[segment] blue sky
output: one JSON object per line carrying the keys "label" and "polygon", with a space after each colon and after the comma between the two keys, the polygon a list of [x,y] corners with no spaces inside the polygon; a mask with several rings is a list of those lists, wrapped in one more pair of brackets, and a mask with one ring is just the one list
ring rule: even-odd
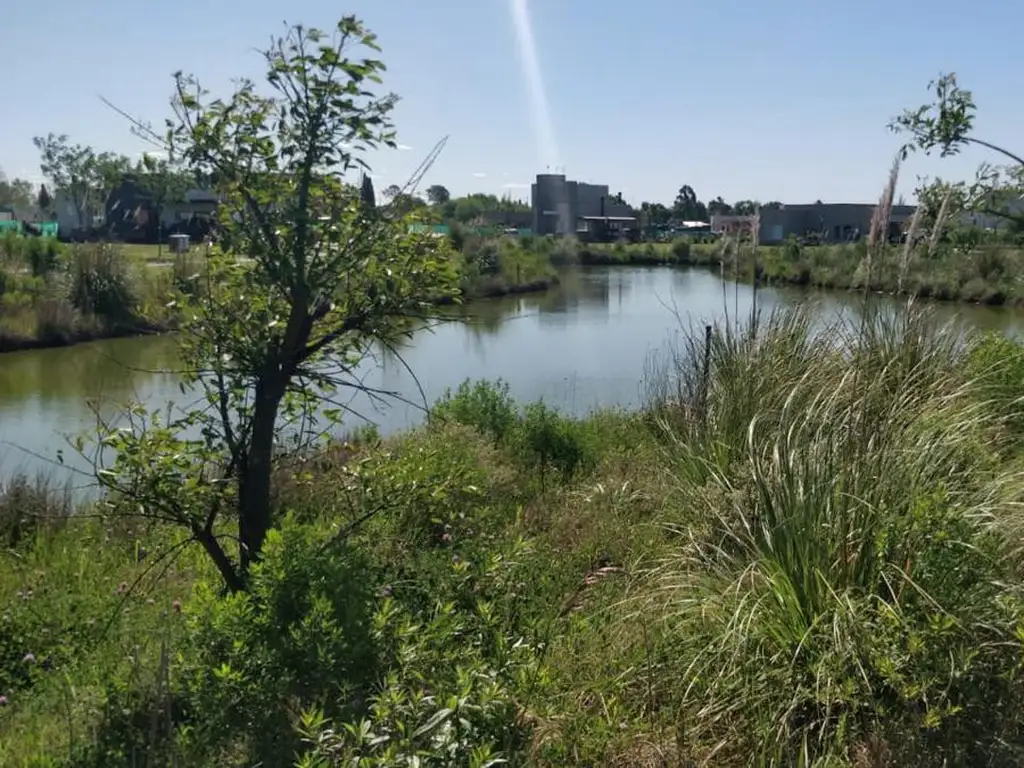
{"label": "blue sky", "polygon": [[[53,131],[101,149],[133,154],[145,148],[98,96],[158,123],[166,116],[173,70],[193,71],[215,92],[227,92],[232,77],[259,75],[259,59],[253,52],[287,21],[329,28],[341,13],[356,13],[379,35],[388,67],[386,86],[403,97],[395,113],[400,141],[410,149],[382,152],[371,159],[380,184],[403,181],[438,139],[449,134],[448,146],[423,183],[443,183],[455,194],[476,190],[527,197],[530,178],[553,163],[578,180],[606,183],[632,200],[671,200],[681,184],[691,184],[700,198],[866,201],[877,199],[898,141],[885,127],[892,114],[926,99],[925,85],[940,71],[955,71],[980,105],[977,136],[1012,145],[1024,123],[1024,107],[1016,97],[1024,67],[1018,44],[1024,5],[1004,0],[929,0],[833,2],[817,0],[717,3],[680,0],[527,0],[528,14],[547,107],[550,142],[541,136],[511,8],[514,0],[293,0],[289,2],[208,0],[150,4],[115,0],[49,0],[43,4],[13,3],[0,17],[7,71],[0,110],[0,167],[10,176],[39,177],[32,136]],[[916,159],[906,165],[901,190],[910,196],[916,174],[968,177],[987,155],[973,151],[953,161]]]}

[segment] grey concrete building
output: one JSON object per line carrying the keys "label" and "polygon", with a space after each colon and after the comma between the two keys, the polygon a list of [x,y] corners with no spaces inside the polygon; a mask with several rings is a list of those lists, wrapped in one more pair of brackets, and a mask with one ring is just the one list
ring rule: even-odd
{"label": "grey concrete building", "polygon": [[[867,235],[876,204],[820,203],[787,205],[771,209],[761,209],[760,214],[759,241],[765,244],[778,243],[790,236],[800,237],[814,235],[826,242],[844,242],[858,239]],[[893,205],[889,235],[896,236],[903,230],[917,207],[909,205]],[[712,231],[728,231],[736,216],[712,216]]]}
{"label": "grey concrete building", "polygon": [[596,185],[568,180],[563,174],[539,174],[531,187],[532,227],[534,233],[540,235],[584,235],[593,232],[598,224],[627,226],[631,223],[635,226],[637,217],[630,207],[611,196],[608,185]]}

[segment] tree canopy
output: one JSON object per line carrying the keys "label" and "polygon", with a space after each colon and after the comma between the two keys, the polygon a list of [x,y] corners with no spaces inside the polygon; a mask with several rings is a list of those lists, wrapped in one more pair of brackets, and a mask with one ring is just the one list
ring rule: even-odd
{"label": "tree canopy", "polygon": [[[396,144],[390,115],[397,97],[378,91],[384,70],[375,38],[355,17],[345,16],[332,33],[293,25],[264,52],[266,91],[247,81],[224,99],[211,98],[193,76],[175,75],[174,113],[166,139],[168,155],[191,173],[212,178],[222,202],[218,209],[217,238],[204,298],[187,302],[186,323],[179,337],[187,387],[203,393],[207,406],[170,419],[133,409],[134,429],[109,428],[101,436],[101,446],[115,452],[113,464],[99,476],[116,498],[177,524],[212,557],[229,589],[245,589],[250,564],[259,557],[272,520],[271,477],[289,448],[302,452],[351,409],[346,392],[359,391],[372,399],[392,396],[361,384],[355,372],[371,343],[389,347],[410,329],[409,320],[431,316],[434,299],[458,294],[455,266],[444,240],[414,234],[393,208],[374,207],[351,174],[368,169],[365,151]],[[237,534],[226,537],[224,515],[232,511]]]}
{"label": "tree canopy", "polygon": [[926,154],[938,152],[940,157],[952,156],[960,153],[965,146],[974,145],[987,149],[1004,162],[1000,165],[984,164],[979,168],[973,183],[947,185],[939,179],[937,191],[918,193],[927,199],[950,194],[958,207],[1005,221],[1018,231],[1024,228],[1024,212],[1020,205],[1024,192],[1024,161],[1019,154],[973,135],[977,109],[972,92],[960,87],[955,73],[943,73],[929,83],[928,89],[933,92],[932,100],[915,108],[905,110],[889,122],[890,129],[909,138],[900,150],[904,159],[912,152],[920,151]]}

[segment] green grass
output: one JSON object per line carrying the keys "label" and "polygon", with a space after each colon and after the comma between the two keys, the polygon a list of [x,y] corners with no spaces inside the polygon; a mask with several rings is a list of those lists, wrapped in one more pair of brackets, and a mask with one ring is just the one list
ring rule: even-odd
{"label": "green grass", "polygon": [[[121,244],[120,247],[127,258],[143,262],[168,262],[173,260],[174,256],[168,245],[129,243],[131,244]],[[203,253],[203,245],[192,243],[190,249],[193,254]]]}
{"label": "green grass", "polygon": [[[160,522],[141,523],[110,506],[70,518],[61,497],[25,483],[0,496],[0,696],[0,765],[136,765],[141,758],[184,765],[394,764],[418,751],[427,764],[483,765],[495,757],[537,766],[790,765],[1015,765],[1024,753],[1019,669],[1024,640],[1019,401],[1024,394],[1024,349],[1002,338],[957,336],[917,310],[811,331],[811,311],[798,309],[764,318],[756,337],[736,326],[716,326],[706,352],[703,336],[686,337],[648,383],[648,405],[641,413],[599,412],[578,421],[539,405],[519,407],[502,386],[468,383],[439,402],[425,427],[383,442],[369,434],[281,472],[275,482],[280,520],[250,595],[222,596],[212,569],[194,548],[160,559],[177,540]],[[373,510],[367,522],[343,539],[338,533]]]}

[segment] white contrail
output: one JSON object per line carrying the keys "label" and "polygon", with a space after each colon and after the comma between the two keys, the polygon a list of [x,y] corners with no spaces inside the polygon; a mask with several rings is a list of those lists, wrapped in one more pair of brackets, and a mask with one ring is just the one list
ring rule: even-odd
{"label": "white contrail", "polygon": [[546,92],[534,41],[528,4],[528,0],[509,0],[511,14],[517,40],[517,46],[524,77],[530,98],[530,103],[536,138],[540,152],[540,166],[553,168],[560,165],[553,127],[549,112]]}

